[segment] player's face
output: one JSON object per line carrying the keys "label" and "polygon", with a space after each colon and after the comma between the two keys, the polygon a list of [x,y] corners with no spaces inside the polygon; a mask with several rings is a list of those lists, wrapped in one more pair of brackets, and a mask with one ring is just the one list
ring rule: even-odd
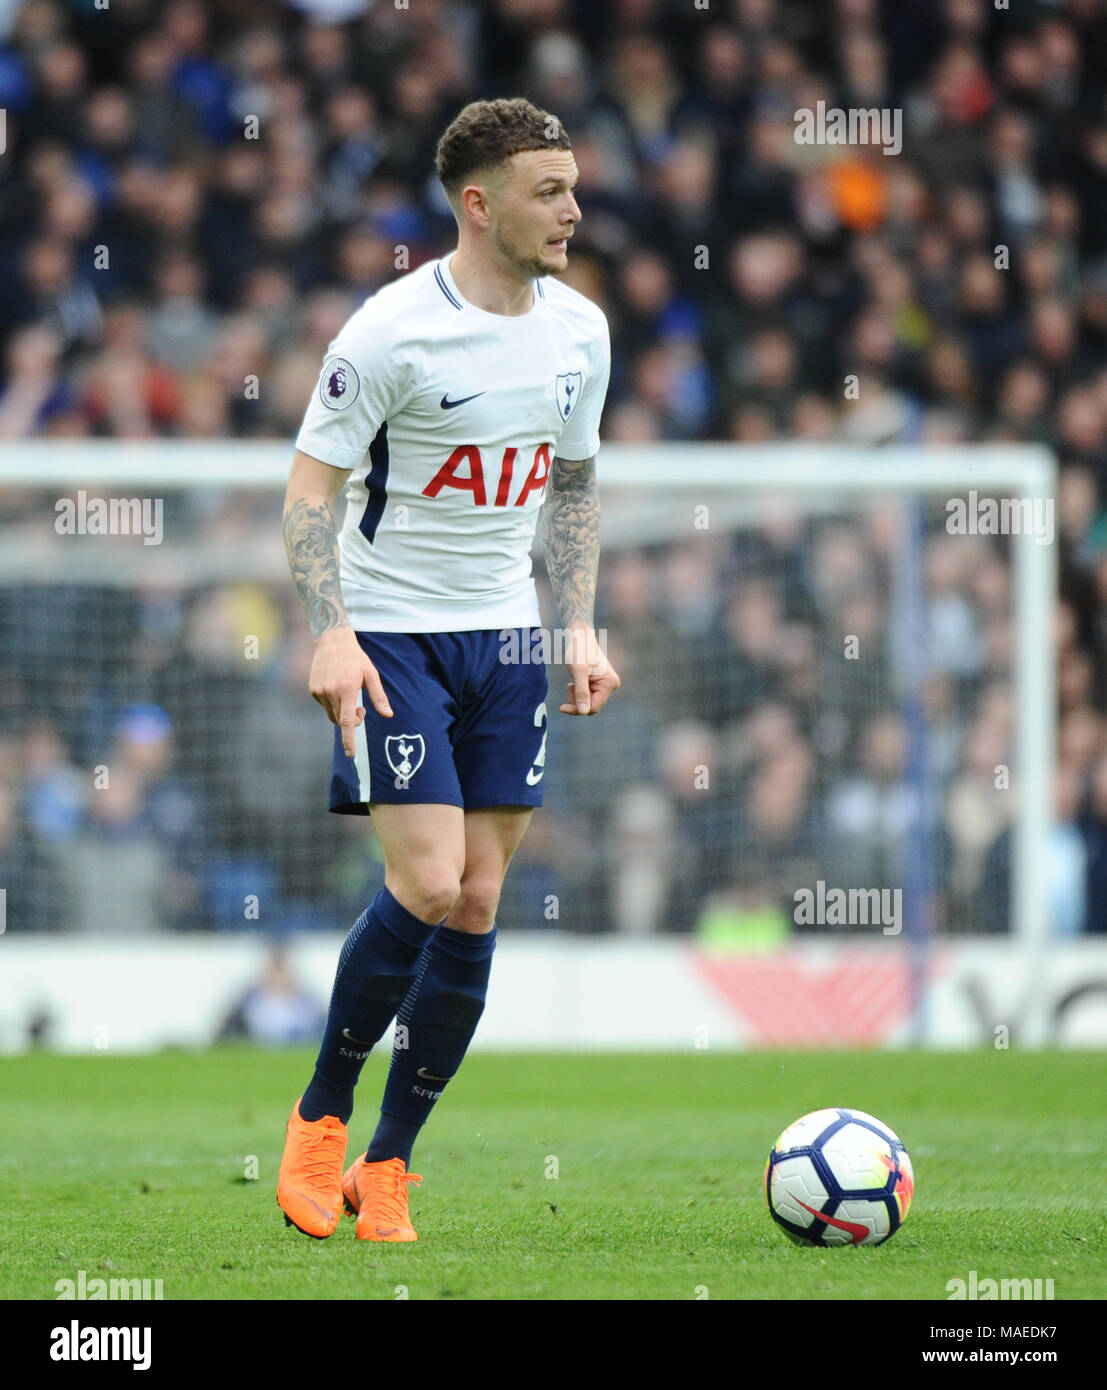
{"label": "player's face", "polygon": [[572,192],[580,176],[572,152],[560,150],[530,151],[513,156],[490,209],[493,213],[495,242],[498,252],[524,276],[536,278],[564,270],[568,264],[568,240],[582,215]]}

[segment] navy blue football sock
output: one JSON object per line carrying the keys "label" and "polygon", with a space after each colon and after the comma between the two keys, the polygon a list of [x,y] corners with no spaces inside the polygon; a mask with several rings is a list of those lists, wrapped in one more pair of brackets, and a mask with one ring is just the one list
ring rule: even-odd
{"label": "navy blue football sock", "polygon": [[384,1033],[411,986],[425,945],[438,927],[424,922],[405,909],[386,887],[382,889],[351,930],[341,952],[322,1043],[314,1075],[303,1096],[299,1111],[304,1119],[312,1122],[330,1114],[347,1123],[352,1113],[354,1088],[369,1052]]}
{"label": "navy blue football sock", "polygon": [[496,936],[495,926],[486,934],[469,933],[441,926],[422,954],[415,980],[396,1014],[396,1040],[381,1110],[381,1119],[365,1157],[370,1163],[398,1157],[410,1164],[414,1141],[449,1079],[457,1072],[483,1012]]}

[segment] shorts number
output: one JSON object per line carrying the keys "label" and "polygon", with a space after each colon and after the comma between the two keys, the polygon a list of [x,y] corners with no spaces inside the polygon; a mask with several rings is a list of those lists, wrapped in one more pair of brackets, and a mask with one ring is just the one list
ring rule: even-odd
{"label": "shorts number", "polygon": [[526,781],[529,786],[536,786],[544,774],[546,751],[547,735],[548,731],[545,726],[547,722],[547,708],[545,702],[541,702],[536,709],[533,721],[535,727],[543,729],[542,739],[538,753],[532,766],[526,774]]}

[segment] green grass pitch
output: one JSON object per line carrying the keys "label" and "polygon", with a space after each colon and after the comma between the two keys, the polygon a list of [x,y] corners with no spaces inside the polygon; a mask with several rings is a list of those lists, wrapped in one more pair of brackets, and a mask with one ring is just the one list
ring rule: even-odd
{"label": "green grass pitch", "polygon": [[[414,1167],[426,1180],[411,1193],[417,1245],[356,1243],[351,1219],[323,1243],[286,1228],[274,1198],[286,1113],[312,1070],[310,1051],[221,1050],[130,1058],[34,1055],[0,1061],[2,1298],[53,1299],[60,1278],[161,1278],[165,1299],[395,1299],[573,1299],[843,1299],[943,1299],[952,1278],[1053,1278],[1057,1300],[1107,1296],[1107,1109],[1104,1054],[1016,1052],[620,1055],[472,1055],[438,1107],[416,1151]],[[905,1227],[883,1247],[824,1251],[793,1248],[766,1213],[761,1180],[768,1148],[782,1128],[805,1112],[832,1104],[871,1111],[899,1132],[914,1160],[917,1200]],[[372,1128],[388,1057],[373,1057],[363,1076],[351,1132],[350,1161]]]}

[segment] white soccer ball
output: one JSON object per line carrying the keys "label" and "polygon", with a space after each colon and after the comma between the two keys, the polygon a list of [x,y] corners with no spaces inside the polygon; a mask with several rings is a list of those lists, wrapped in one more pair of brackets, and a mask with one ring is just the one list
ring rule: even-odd
{"label": "white soccer ball", "polygon": [[840,1108],[812,1111],[785,1129],[771,1150],[765,1172],[766,1199],[773,1218],[795,1243],[819,1246],[876,1245],[888,1240],[907,1217],[914,1195],[913,1169],[905,1147],[890,1127],[863,1111]]}

